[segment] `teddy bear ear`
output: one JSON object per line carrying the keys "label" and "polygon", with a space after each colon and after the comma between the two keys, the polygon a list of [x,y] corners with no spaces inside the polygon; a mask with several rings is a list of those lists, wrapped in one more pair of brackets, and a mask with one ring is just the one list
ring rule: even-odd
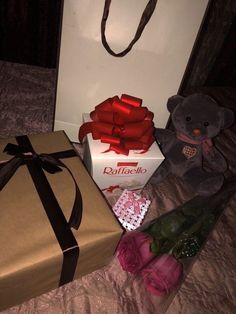
{"label": "teddy bear ear", "polygon": [[167,108],[170,113],[173,112],[173,111],[178,104],[183,102],[184,98],[184,97],[179,95],[175,95],[171,97],[168,100],[167,104]]}
{"label": "teddy bear ear", "polygon": [[224,129],[230,127],[234,122],[234,113],[231,109],[227,108],[222,108],[222,124],[221,128]]}

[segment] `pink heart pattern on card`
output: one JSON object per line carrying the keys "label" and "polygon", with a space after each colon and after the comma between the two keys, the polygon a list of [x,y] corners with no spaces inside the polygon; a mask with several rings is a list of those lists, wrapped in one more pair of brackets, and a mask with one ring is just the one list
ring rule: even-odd
{"label": "pink heart pattern on card", "polygon": [[151,201],[142,196],[137,194],[132,191],[127,191],[129,190],[125,189],[119,198],[116,203],[112,208],[113,211],[120,222],[125,229],[130,231],[133,230],[137,229],[141,224],[146,214],[148,209],[151,202]]}

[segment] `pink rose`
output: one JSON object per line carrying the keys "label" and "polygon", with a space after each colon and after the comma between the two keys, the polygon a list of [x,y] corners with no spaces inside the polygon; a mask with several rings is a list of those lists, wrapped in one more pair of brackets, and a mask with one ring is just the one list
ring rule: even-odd
{"label": "pink rose", "polygon": [[154,257],[154,255],[149,248],[152,241],[152,237],[147,234],[141,232],[133,231],[124,235],[120,242],[118,246],[118,254],[117,256],[121,265],[123,270],[127,271],[131,273],[136,273]]}
{"label": "pink rose", "polygon": [[158,296],[166,295],[176,288],[179,284],[182,278],[183,272],[182,264],[181,264],[171,255],[165,254],[161,256],[156,258],[152,261],[142,270],[141,274],[145,284],[146,288],[149,292]]}

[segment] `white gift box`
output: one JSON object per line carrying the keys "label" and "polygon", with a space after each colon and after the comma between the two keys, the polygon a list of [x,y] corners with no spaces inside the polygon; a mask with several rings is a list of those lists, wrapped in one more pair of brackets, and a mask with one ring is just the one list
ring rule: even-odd
{"label": "white gift box", "polygon": [[[109,149],[109,144],[103,143],[99,140],[93,140],[92,135],[88,134],[84,142],[84,149],[83,160],[89,172],[99,188],[103,191],[108,191],[117,188],[132,190],[137,190],[143,188],[155,171],[160,165],[164,159],[164,157],[159,148],[156,142],[153,143],[147,152],[143,153],[140,151],[134,150],[130,150],[128,156],[116,153],[112,151],[105,152]],[[89,114],[83,114],[83,122],[91,121]]]}

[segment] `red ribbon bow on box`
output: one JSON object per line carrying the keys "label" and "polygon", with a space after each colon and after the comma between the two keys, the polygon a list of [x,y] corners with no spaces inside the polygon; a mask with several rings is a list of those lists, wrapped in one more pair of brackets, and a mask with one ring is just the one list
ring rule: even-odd
{"label": "red ribbon bow on box", "polygon": [[107,143],[111,145],[107,151],[114,151],[118,154],[128,155],[130,150],[141,150],[145,153],[155,140],[153,135],[154,129],[154,124],[152,120],[154,115],[145,107],[141,107],[142,103],[141,99],[124,94],[120,97],[116,96],[109,98],[95,107],[95,110],[90,113],[91,120],[93,121],[84,123],[79,130],[79,141],[82,142],[84,137],[89,133],[91,133],[94,140],[100,139],[102,143]]}

